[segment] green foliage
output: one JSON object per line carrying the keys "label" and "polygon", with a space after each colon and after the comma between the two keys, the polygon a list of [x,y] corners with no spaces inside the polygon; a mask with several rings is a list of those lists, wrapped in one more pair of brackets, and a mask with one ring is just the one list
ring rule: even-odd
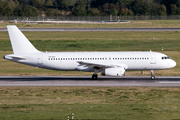
{"label": "green foliage", "polygon": [[12,16],[13,14],[13,8],[10,3],[10,2],[2,0],[0,0],[0,16]]}
{"label": "green foliage", "polygon": [[72,10],[72,14],[76,16],[85,16],[86,14],[86,8],[85,3],[81,0],[79,2],[78,0]]}
{"label": "green foliage", "polygon": [[[115,15],[113,16],[120,15],[139,15],[137,16],[144,15],[179,15],[180,13],[180,0],[0,0],[0,16],[37,16],[37,15],[39,11],[44,13],[45,12],[47,17],[48,16],[68,15],[81,16],[94,16],[105,15],[103,16],[110,15]],[[33,8],[38,10],[33,10],[30,7],[31,10],[26,10],[25,14],[24,11],[24,7],[28,7],[26,6],[32,6]],[[62,11],[67,13],[69,14],[58,14]],[[32,14],[32,12],[28,12],[26,11],[31,11],[36,12]],[[17,10],[22,11],[21,13],[17,12]]]}
{"label": "green foliage", "polygon": [[21,5],[17,7],[14,11],[15,15],[20,16],[37,16],[39,13],[38,9],[32,6],[28,5],[25,6]]}
{"label": "green foliage", "polygon": [[111,15],[116,16],[118,13],[119,12],[115,9],[114,8],[111,12]]}
{"label": "green foliage", "polygon": [[68,9],[68,1],[66,0],[58,0],[58,4],[61,9],[66,10]]}
{"label": "green foliage", "polygon": [[45,4],[47,6],[52,6],[53,4],[51,0],[47,0]]}
{"label": "green foliage", "polygon": [[180,7],[177,7],[176,4],[171,4],[171,14],[174,15],[179,15],[180,13]]}
{"label": "green foliage", "polygon": [[149,13],[149,8],[147,0],[136,0],[134,7],[135,13],[138,15],[147,15],[148,11]]}
{"label": "green foliage", "polygon": [[14,2],[16,5],[17,7],[19,5],[19,1],[18,0],[14,0]]}
{"label": "green foliage", "polygon": [[159,10],[158,11],[159,15],[166,15],[167,14],[166,7],[166,6],[162,4],[162,5],[159,6]]}
{"label": "green foliage", "polygon": [[134,1],[135,0],[118,0],[118,3],[121,8],[126,8],[126,7],[131,5]]}
{"label": "green foliage", "polygon": [[59,10],[57,9],[51,9],[49,10],[48,10],[44,13],[46,13],[46,16],[61,16],[61,14]]}
{"label": "green foliage", "polygon": [[36,7],[40,6],[40,2],[37,0],[30,0],[29,6],[30,5]]}
{"label": "green foliage", "polygon": [[120,14],[121,15],[133,15],[134,13],[130,10],[126,8],[125,9],[121,9]]}
{"label": "green foliage", "polygon": [[96,8],[91,8],[87,11],[89,16],[99,16],[100,15],[100,11]]}

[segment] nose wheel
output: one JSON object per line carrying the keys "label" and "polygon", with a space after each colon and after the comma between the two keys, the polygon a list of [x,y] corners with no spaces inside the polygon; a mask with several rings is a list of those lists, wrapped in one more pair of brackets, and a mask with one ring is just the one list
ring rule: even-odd
{"label": "nose wheel", "polygon": [[151,76],[151,79],[154,80],[155,78],[155,76]]}
{"label": "nose wheel", "polygon": [[153,70],[151,70],[151,79],[154,80],[155,78],[154,73],[153,75]]}
{"label": "nose wheel", "polygon": [[92,76],[92,80],[97,80],[98,76],[97,74],[93,74]]}

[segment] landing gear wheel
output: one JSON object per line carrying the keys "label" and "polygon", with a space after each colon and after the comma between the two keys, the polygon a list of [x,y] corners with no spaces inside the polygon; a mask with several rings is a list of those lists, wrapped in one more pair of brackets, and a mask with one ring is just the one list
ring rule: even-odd
{"label": "landing gear wheel", "polygon": [[152,69],[151,71],[151,79],[154,80],[155,78],[155,77]]}
{"label": "landing gear wheel", "polygon": [[92,76],[92,80],[97,80],[98,76],[97,74],[93,74]]}
{"label": "landing gear wheel", "polygon": [[155,78],[155,76],[151,76],[151,79],[154,80]]}

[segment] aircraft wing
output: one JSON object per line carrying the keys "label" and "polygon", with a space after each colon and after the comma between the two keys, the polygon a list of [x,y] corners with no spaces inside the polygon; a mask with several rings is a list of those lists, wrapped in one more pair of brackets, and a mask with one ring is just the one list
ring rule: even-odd
{"label": "aircraft wing", "polygon": [[77,61],[80,65],[84,65],[91,68],[104,68],[117,67],[124,67],[126,69],[129,67],[125,64],[121,63],[112,63],[104,62],[106,63],[100,62],[97,63],[91,62]]}

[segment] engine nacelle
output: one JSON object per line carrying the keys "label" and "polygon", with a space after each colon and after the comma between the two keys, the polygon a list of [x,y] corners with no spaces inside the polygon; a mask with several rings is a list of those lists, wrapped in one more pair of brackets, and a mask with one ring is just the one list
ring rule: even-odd
{"label": "engine nacelle", "polygon": [[114,68],[107,68],[101,71],[101,75],[108,76],[125,76],[125,68],[123,67],[118,67]]}

